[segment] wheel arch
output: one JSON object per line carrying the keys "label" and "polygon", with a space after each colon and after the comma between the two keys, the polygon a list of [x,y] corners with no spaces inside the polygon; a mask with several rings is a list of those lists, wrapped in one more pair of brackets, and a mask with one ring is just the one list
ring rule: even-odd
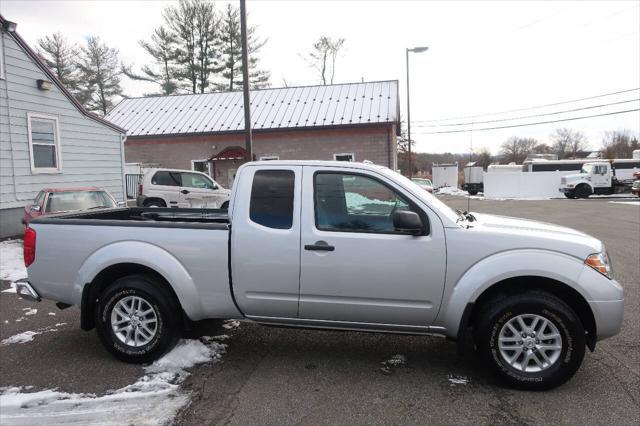
{"label": "wheel arch", "polygon": [[514,294],[519,294],[530,291],[541,291],[549,293],[562,300],[573,309],[581,321],[587,333],[585,337],[588,346],[593,352],[597,338],[597,333],[595,317],[586,299],[576,290],[562,281],[542,276],[527,275],[508,278],[495,283],[483,291],[474,302],[468,304],[466,308],[458,330],[459,340],[469,339],[469,330],[478,322],[478,315],[484,305],[496,299]]}
{"label": "wheel arch", "polygon": [[459,341],[468,341],[468,331],[473,325],[474,316],[477,312],[477,308],[495,295],[534,290],[546,291],[559,297],[572,307],[589,333],[587,339],[590,348],[595,345],[597,336],[596,317],[587,300],[598,300],[598,286],[580,278],[585,266],[578,258],[554,251],[535,249],[522,249],[496,253],[477,262],[457,279],[450,290],[446,290],[442,306],[435,324],[443,328],[446,335]]}
{"label": "wheel arch", "polygon": [[168,205],[165,199],[162,198],[157,196],[152,196],[144,199],[143,206],[146,206],[152,202],[161,202],[167,207]]}
{"label": "wheel arch", "polygon": [[103,247],[93,253],[84,261],[77,274],[73,289],[75,294],[74,299],[80,301],[81,313],[83,320],[82,328],[86,329],[92,326],[91,319],[86,319],[93,315],[92,309],[99,294],[107,285],[124,276],[134,274],[146,274],[157,278],[157,282],[166,290],[168,295],[176,298],[181,309],[190,320],[198,320],[204,317],[202,302],[198,289],[188,272],[178,259],[165,250],[152,244],[135,241],[121,241]]}
{"label": "wheel arch", "polygon": [[100,295],[110,284],[119,279],[131,275],[145,275],[154,278],[155,283],[159,284],[162,291],[166,296],[172,298],[180,308],[183,318],[185,315],[179,300],[178,296],[171,285],[165,277],[150,267],[141,264],[133,263],[119,263],[108,266],[98,273],[91,282],[87,283],[83,288],[81,302],[81,321],[80,325],[82,329],[87,331],[95,328],[95,320],[94,311]]}

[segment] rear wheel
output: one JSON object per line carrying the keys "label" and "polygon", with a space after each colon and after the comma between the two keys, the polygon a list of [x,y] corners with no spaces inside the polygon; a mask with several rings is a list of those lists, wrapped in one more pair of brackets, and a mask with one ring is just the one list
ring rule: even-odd
{"label": "rear wheel", "polygon": [[592,193],[591,189],[588,185],[584,184],[582,184],[575,188],[575,194],[577,198],[583,198],[585,199],[589,197]]}
{"label": "rear wheel", "polygon": [[478,194],[478,190],[469,190],[468,193],[473,196],[477,195]]}
{"label": "rear wheel", "polygon": [[179,322],[180,314],[179,307],[173,296],[162,288],[163,283],[159,283],[155,277],[147,275],[130,275],[117,280],[102,293],[97,304],[95,321],[97,332],[102,342],[111,353],[123,361],[133,363],[149,363],[160,357],[174,346],[180,334]]}
{"label": "rear wheel", "polygon": [[568,305],[553,295],[542,292],[529,292],[521,294],[508,296],[489,302],[480,313],[477,340],[480,351],[492,372],[503,381],[513,387],[530,390],[546,390],[561,385],[572,377],[581,365],[585,350],[585,331],[580,319]]}

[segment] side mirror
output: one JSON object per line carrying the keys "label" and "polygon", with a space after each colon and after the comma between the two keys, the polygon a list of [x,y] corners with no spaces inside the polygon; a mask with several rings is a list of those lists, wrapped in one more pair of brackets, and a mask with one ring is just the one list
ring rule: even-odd
{"label": "side mirror", "polygon": [[31,211],[38,212],[42,211],[41,210],[41,206],[36,204],[31,206]]}
{"label": "side mirror", "polygon": [[396,231],[405,232],[417,235],[421,233],[423,229],[423,225],[419,215],[412,211],[403,210],[399,210],[394,212],[393,217],[393,224]]}
{"label": "side mirror", "polygon": [[127,202],[125,201],[118,201],[117,204],[118,207],[127,207]]}

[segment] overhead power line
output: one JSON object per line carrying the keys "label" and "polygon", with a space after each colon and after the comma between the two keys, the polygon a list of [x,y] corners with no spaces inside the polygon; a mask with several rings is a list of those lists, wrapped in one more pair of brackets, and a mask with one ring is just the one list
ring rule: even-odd
{"label": "overhead power line", "polygon": [[443,118],[428,120],[413,120],[412,123],[431,123],[441,121],[448,121],[460,119],[467,119],[494,115],[498,115],[515,112],[518,112],[536,109],[567,104],[610,96],[625,93],[627,93],[640,90],[640,87],[636,88],[601,94],[593,96],[570,100],[540,105],[497,112],[472,115]]}
{"label": "overhead power line", "polygon": [[420,132],[415,133],[425,135],[432,134],[442,134],[457,133],[472,132],[493,130],[540,125],[547,124],[570,121],[590,118],[615,115],[640,111],[640,108],[633,109],[613,112],[597,114],[585,116],[554,120],[522,124],[520,124],[475,129],[452,130],[446,131]]}
{"label": "overhead power line", "polygon": [[413,126],[421,128],[433,127],[449,127],[482,124],[501,122],[508,121],[546,116],[555,115],[579,111],[600,108],[627,103],[640,101],[640,98],[639,98],[622,101],[584,107],[567,110],[538,114],[491,120],[481,121],[474,121],[462,123],[441,124],[421,125],[420,124]]}

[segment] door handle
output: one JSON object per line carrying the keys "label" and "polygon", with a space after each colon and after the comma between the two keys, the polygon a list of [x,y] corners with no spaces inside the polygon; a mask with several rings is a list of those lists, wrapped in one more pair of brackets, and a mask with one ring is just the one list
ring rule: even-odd
{"label": "door handle", "polygon": [[191,192],[185,189],[184,188],[181,192],[182,194],[186,194],[185,195],[190,193]]}
{"label": "door handle", "polygon": [[320,240],[313,244],[307,245],[304,246],[305,250],[314,251],[334,251],[336,247],[330,245],[325,241]]}

